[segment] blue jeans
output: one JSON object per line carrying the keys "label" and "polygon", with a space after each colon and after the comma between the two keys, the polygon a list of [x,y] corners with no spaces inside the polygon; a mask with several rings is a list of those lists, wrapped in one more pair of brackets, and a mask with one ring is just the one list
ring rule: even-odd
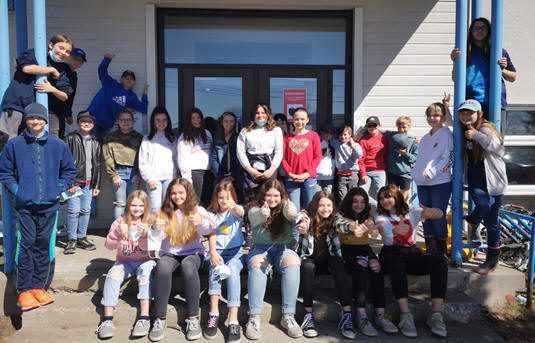
{"label": "blue jeans", "polygon": [[437,208],[443,211],[444,215],[438,219],[428,219],[423,221],[424,237],[434,237],[442,240],[447,238],[447,227],[446,212],[452,189],[452,185],[451,182],[441,184],[428,186],[417,186],[417,190],[419,201],[423,206]]}
{"label": "blue jeans", "polygon": [[122,181],[121,185],[118,187],[114,187],[115,202],[114,215],[116,219],[121,216],[124,212],[126,204],[127,196],[133,191],[137,189],[136,176],[137,174],[134,168],[125,166],[117,166],[116,169]]}
{"label": "blue jeans", "polygon": [[103,306],[115,307],[118,302],[120,287],[123,281],[128,278],[135,275],[138,282],[138,290],[137,299],[151,299],[150,282],[152,270],[156,264],[155,260],[149,260],[145,261],[116,262],[108,272],[106,278],[103,290],[103,296],[101,302]]}
{"label": "blue jeans", "polygon": [[153,189],[150,189],[147,184],[147,192],[149,196],[150,200],[151,208],[151,212],[155,212],[159,210],[163,202],[167,189],[169,185],[172,180],[160,180],[158,181],[157,182],[157,188]]}
{"label": "blue jeans", "polygon": [[296,207],[298,211],[301,209],[301,192],[303,196],[303,207],[306,208],[312,199],[314,195],[318,190],[316,178],[307,178],[303,183],[295,182],[289,178],[285,180],[285,185],[290,199]]}
{"label": "blue jeans", "polygon": [[[283,245],[254,245],[252,249],[249,253],[248,272],[249,315],[260,315],[262,312],[262,304],[264,299],[266,288],[268,274],[271,274],[273,268],[281,274],[282,306],[282,310],[283,314],[295,314],[296,304],[300,280],[300,264],[283,266],[283,259],[287,256],[294,256],[299,259],[298,255],[292,250]],[[261,256],[268,263],[259,265],[254,267],[252,263],[256,256]]]}
{"label": "blue jeans", "polygon": [[368,193],[369,197],[370,203],[373,207],[377,207],[377,195],[380,188],[386,185],[386,172],[377,170],[375,171],[366,171],[366,175],[368,176],[367,182],[360,186]]}
{"label": "blue jeans", "polygon": [[[241,259],[242,255],[241,251],[231,256],[225,253],[225,251],[219,251],[219,252],[225,263],[229,268],[231,272],[230,276],[225,279],[227,287],[227,307],[240,307],[241,282],[240,273],[243,267]],[[221,281],[216,280],[213,275],[214,267],[210,265],[209,278],[209,286],[208,295],[221,295]]]}
{"label": "blue jeans", "polygon": [[87,229],[90,219],[92,196],[93,189],[90,185],[86,185],[82,188],[83,194],[80,196],[71,198],[67,200],[67,231],[69,240],[73,240],[86,237]]}
{"label": "blue jeans", "polygon": [[500,227],[498,221],[498,215],[502,202],[503,195],[491,196],[485,189],[477,188],[473,188],[469,186],[468,190],[475,206],[471,214],[465,219],[468,223],[476,225],[482,222],[487,230],[487,243],[489,248],[497,249],[501,246],[500,239]]}

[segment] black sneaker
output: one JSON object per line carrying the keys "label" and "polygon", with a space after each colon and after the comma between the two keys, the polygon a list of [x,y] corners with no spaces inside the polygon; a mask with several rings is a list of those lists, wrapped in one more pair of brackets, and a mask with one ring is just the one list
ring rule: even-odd
{"label": "black sneaker", "polygon": [[74,254],[76,249],[77,241],[72,239],[71,239],[67,242],[66,246],[64,250],[64,254]]}
{"label": "black sneaker", "polygon": [[241,335],[240,330],[241,332],[241,327],[237,324],[231,324],[230,323],[229,328],[227,343],[240,343],[241,341]]}
{"label": "black sneaker", "polygon": [[318,332],[316,329],[315,320],[314,316],[312,312],[307,312],[309,313],[305,313],[301,327],[303,331],[303,335],[308,338],[313,338],[318,336]]}
{"label": "black sneaker", "polygon": [[218,319],[218,315],[210,314],[208,320],[207,325],[203,333],[204,337],[209,340],[213,339],[216,337],[217,333]]}
{"label": "black sneaker", "polygon": [[95,244],[94,244],[85,237],[83,238],[78,239],[76,244],[78,248],[79,248],[90,251],[95,250],[96,248]]}

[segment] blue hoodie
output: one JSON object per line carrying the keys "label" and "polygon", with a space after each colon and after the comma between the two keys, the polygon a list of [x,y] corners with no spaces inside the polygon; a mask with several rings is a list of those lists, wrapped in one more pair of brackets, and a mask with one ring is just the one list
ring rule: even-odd
{"label": "blue hoodie", "polygon": [[142,95],[141,102],[132,90],[126,90],[121,83],[112,78],[108,73],[108,67],[111,61],[110,59],[104,57],[98,68],[99,77],[102,84],[102,88],[96,94],[89,105],[88,110],[95,118],[95,124],[100,127],[107,129],[113,128],[118,112],[126,108],[130,108],[143,113],[147,113],[148,99],[146,94]]}
{"label": "blue hoodie", "polygon": [[45,213],[58,208],[60,193],[71,187],[76,175],[76,170],[70,150],[63,141],[46,133],[38,138],[27,130],[23,134],[8,141],[0,157],[0,181],[15,197],[15,205],[19,212],[33,208]]}

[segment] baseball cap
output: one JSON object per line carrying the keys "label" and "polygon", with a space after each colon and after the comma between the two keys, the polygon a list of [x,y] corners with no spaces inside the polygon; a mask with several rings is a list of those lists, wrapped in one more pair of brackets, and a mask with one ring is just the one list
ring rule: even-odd
{"label": "baseball cap", "polygon": [[482,109],[481,105],[477,100],[471,99],[467,99],[469,100],[466,100],[459,106],[458,111],[463,110],[469,110],[474,112],[477,111],[481,111]]}
{"label": "baseball cap", "polygon": [[77,121],[80,121],[81,119],[86,117],[92,119],[94,122],[95,120],[95,118],[89,111],[85,110],[87,111],[82,111],[78,113],[77,117]]}
{"label": "baseball cap", "polygon": [[135,73],[131,70],[126,70],[122,73],[121,78],[122,78],[130,76],[131,77],[135,80],[136,80]]}
{"label": "baseball cap", "polygon": [[79,48],[74,48],[71,52],[70,56],[73,57],[79,57],[85,62],[87,62],[87,59],[85,51]]}
{"label": "baseball cap", "polygon": [[44,120],[48,123],[48,112],[46,108],[46,107],[41,104],[37,103],[33,102],[35,103],[31,103],[25,107],[23,120],[26,120],[30,118],[40,118]]}
{"label": "baseball cap", "polygon": [[379,126],[380,126],[380,122],[378,117],[376,116],[371,116],[366,119],[366,127],[369,124],[375,124]]}

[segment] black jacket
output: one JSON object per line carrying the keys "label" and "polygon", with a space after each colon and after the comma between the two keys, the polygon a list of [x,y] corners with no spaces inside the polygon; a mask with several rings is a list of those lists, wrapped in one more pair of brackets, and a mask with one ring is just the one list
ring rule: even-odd
{"label": "black jacket", "polygon": [[[75,131],[66,136],[65,140],[72,153],[75,166],[76,166],[77,172],[75,182],[84,183],[86,180],[85,166],[86,158],[82,135],[79,132]],[[93,188],[100,189],[101,177],[101,167],[102,153],[101,146],[97,139],[91,134],[92,146],[92,168],[91,179]]]}

